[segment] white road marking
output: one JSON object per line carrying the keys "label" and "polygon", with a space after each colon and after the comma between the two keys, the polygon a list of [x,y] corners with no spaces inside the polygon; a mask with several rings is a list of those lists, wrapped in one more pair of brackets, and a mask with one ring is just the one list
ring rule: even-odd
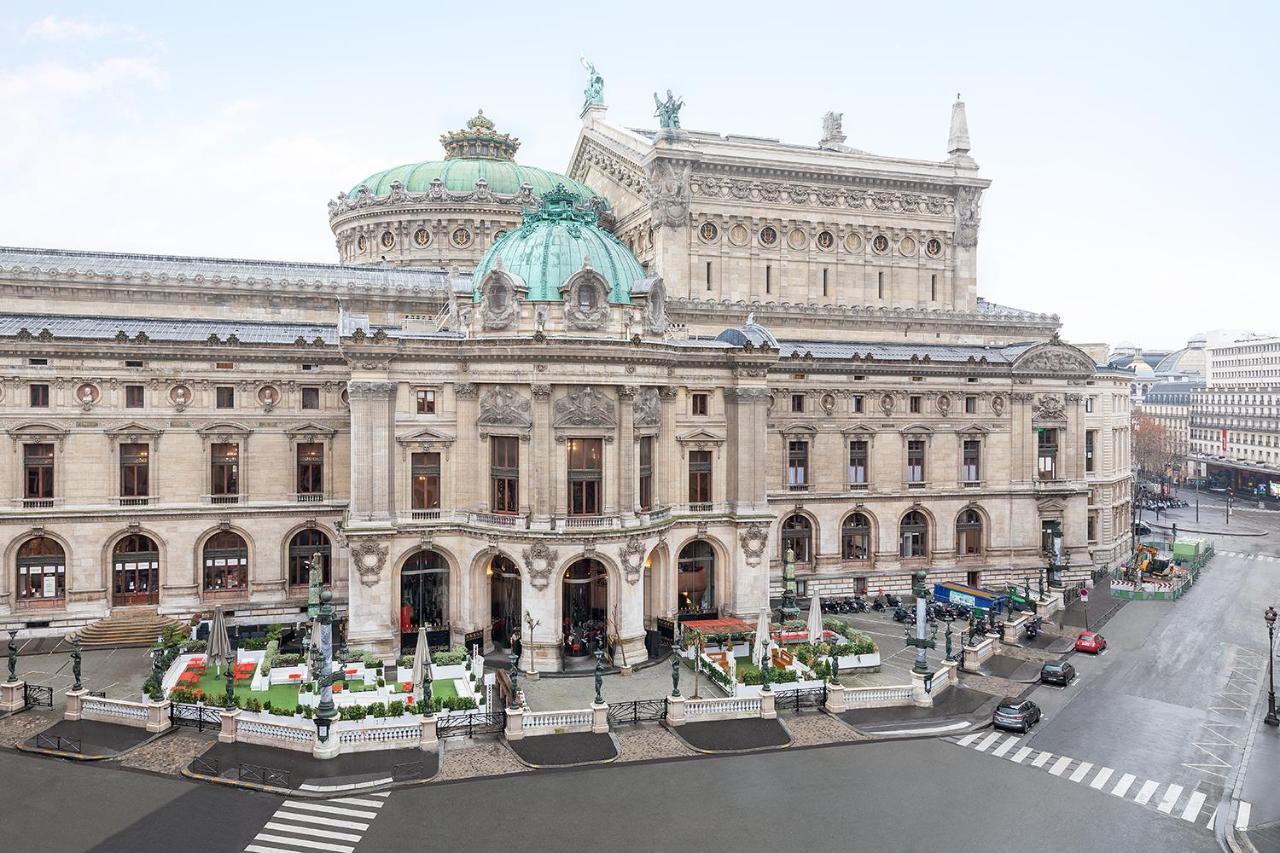
{"label": "white road marking", "polygon": [[1001,737],[1001,733],[990,733],[982,742],[975,747],[976,750],[980,752],[984,752],[991,747],[993,743]]}
{"label": "white road marking", "polygon": [[1185,821],[1194,822],[1199,815],[1202,806],[1206,798],[1206,794],[1201,791],[1197,790],[1193,792],[1180,816]]}
{"label": "white road marking", "polygon": [[362,799],[353,797],[344,797],[340,798],[334,798],[327,801],[333,803],[340,803],[344,804],[377,808],[381,808],[386,803],[381,800]]}
{"label": "white road marking", "polygon": [[991,753],[996,757],[1003,757],[1019,740],[1018,736],[1011,735]]}
{"label": "white road marking", "polygon": [[1180,797],[1183,790],[1182,786],[1174,784],[1170,784],[1166,789],[1165,794],[1157,808],[1162,813],[1169,814]]}
{"label": "white road marking", "polygon": [[353,817],[370,818],[376,818],[377,812],[330,806],[319,803],[286,800],[284,805],[293,808]]}
{"label": "white road marking", "polygon": [[1240,801],[1236,817],[1235,828],[1238,830],[1245,830],[1248,825],[1251,812],[1251,804],[1246,801]]}
{"label": "white road marking", "polygon": [[1213,811],[1210,814],[1204,825],[1208,828],[1213,828],[1215,822],[1218,809],[1215,807]]}
{"label": "white road marking", "polygon": [[1135,775],[1126,773],[1121,778],[1111,792],[1114,796],[1124,797],[1132,784],[1136,779]]}
{"label": "white road marking", "polygon": [[272,835],[264,833],[260,833],[255,836],[255,840],[282,843],[292,846],[325,851],[332,851],[332,853],[353,853],[355,846],[342,845],[303,839],[296,839]]}
{"label": "white road marking", "polygon": [[1103,788],[1114,772],[1112,768],[1103,767],[1096,775],[1090,783],[1090,787],[1099,790]]}
{"label": "white road marking", "polygon": [[297,853],[296,851],[286,850],[282,848],[250,844],[245,849],[246,853]]}
{"label": "white road marking", "polygon": [[1042,767],[1052,756],[1052,754],[1048,752],[1041,752],[1032,763],[1032,766],[1037,767]]}
{"label": "white road marking", "polygon": [[1012,756],[1011,760],[1015,763],[1020,763],[1033,751],[1028,747],[1022,747]]}
{"label": "white road marking", "polygon": [[1081,782],[1094,765],[1089,762],[1084,762],[1078,766],[1068,779],[1073,782]]}
{"label": "white road marking", "polygon": [[1135,802],[1141,805],[1146,805],[1160,785],[1156,781],[1148,780],[1144,784],[1135,798]]}
{"label": "white road marking", "polygon": [[890,735],[913,734],[917,735],[930,734],[936,734],[940,733],[968,727],[971,723],[964,721],[960,721],[942,726],[893,730],[876,730],[876,735]]}
{"label": "white road marking", "polygon": [[317,829],[312,827],[280,823],[274,819],[265,824],[264,829],[312,836],[341,841],[350,841],[357,842],[361,840],[362,835]]}
{"label": "white road marking", "polygon": [[283,807],[276,812],[275,817],[300,822],[312,823],[324,826],[331,826],[349,829],[367,830],[371,824],[361,822],[322,817],[314,815],[288,812]]}
{"label": "white road marking", "polygon": [[958,746],[967,747],[982,736],[982,732],[975,732],[965,736],[958,741]]}
{"label": "white road marking", "polygon": [[1061,776],[1073,759],[1066,756],[1061,756],[1054,764],[1049,771],[1052,775]]}

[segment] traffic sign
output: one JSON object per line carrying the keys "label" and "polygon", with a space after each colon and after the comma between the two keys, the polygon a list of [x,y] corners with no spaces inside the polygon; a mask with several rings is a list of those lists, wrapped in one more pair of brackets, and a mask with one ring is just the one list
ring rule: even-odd
{"label": "traffic sign", "polygon": [[1086,603],[1088,602],[1089,595],[1089,591],[1087,587],[1082,586],[1079,592],[1080,600]]}

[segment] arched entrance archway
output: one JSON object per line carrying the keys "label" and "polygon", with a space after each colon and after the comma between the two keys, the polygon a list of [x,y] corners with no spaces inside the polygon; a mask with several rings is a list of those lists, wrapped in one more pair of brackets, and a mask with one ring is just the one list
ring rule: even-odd
{"label": "arched entrance archway", "polygon": [[565,571],[562,582],[562,653],[566,668],[571,668],[574,661],[585,663],[599,644],[602,648],[607,642],[608,610],[608,573],[604,565],[595,559],[583,559],[575,562]]}
{"label": "arched entrance archway", "polygon": [[120,539],[112,549],[112,607],[159,604],[159,552],[157,544],[149,537],[142,534],[129,534]]}
{"label": "arched entrance archway", "polygon": [[402,651],[416,648],[419,628],[425,625],[427,630],[427,640],[431,647],[441,649],[449,647],[449,565],[444,555],[432,550],[419,550],[407,560],[401,572],[400,589],[401,602],[399,623]]}
{"label": "arched entrance archway", "polygon": [[695,540],[688,543],[681,549],[677,563],[677,609],[680,619],[716,618],[717,614],[715,603],[715,554],[712,545],[704,540]]}
{"label": "arched entrance archway", "polygon": [[509,650],[511,646],[511,636],[520,632],[522,608],[521,575],[515,563],[503,554],[496,554],[485,569],[490,581],[490,603],[491,637],[495,649]]}

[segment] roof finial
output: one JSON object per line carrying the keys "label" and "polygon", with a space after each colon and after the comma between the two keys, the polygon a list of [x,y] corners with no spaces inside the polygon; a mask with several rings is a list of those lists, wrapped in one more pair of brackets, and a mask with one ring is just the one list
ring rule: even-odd
{"label": "roof finial", "polygon": [[957,92],[956,100],[952,107],[948,142],[947,149],[949,156],[948,162],[965,165],[976,166],[969,153],[971,147],[967,123],[967,116],[964,102],[959,98],[961,93]]}

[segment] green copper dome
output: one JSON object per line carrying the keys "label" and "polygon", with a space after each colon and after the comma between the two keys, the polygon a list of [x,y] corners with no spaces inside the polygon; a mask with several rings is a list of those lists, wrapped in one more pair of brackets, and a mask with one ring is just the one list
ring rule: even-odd
{"label": "green copper dome", "polygon": [[429,191],[434,180],[439,179],[445,191],[457,194],[474,192],[477,180],[484,178],[491,192],[502,195],[517,195],[524,184],[528,184],[537,197],[562,185],[583,198],[590,198],[596,195],[589,187],[561,174],[535,167],[518,165],[513,159],[520,144],[519,139],[495,131],[493,123],[480,112],[468,122],[464,129],[443,134],[440,139],[446,150],[446,159],[406,164],[372,174],[352,188],[350,195],[355,195],[362,186],[367,186],[374,197],[391,194],[393,182],[400,182],[406,192],[419,193]]}
{"label": "green copper dome", "polygon": [[528,299],[535,301],[561,301],[560,287],[584,266],[584,261],[610,285],[609,303],[629,304],[631,286],[646,276],[644,269],[627,247],[611,234],[596,225],[596,211],[579,206],[580,198],[562,185],[543,195],[541,208],[525,211],[523,226],[504,235],[482,257],[473,275],[477,289],[500,258],[505,271],[521,278],[528,287]]}

